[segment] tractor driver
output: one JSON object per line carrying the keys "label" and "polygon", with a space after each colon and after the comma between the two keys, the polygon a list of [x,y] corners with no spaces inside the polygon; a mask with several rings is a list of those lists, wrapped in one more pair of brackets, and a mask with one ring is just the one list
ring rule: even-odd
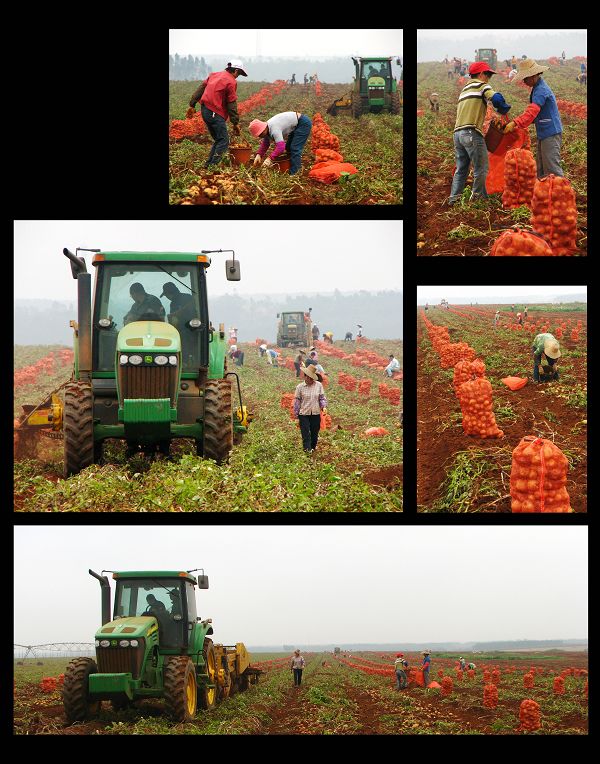
{"label": "tractor driver", "polygon": [[163,285],[163,290],[160,297],[164,296],[171,302],[171,307],[169,315],[171,323],[176,327],[184,325],[188,321],[195,317],[194,301],[192,295],[180,292],[173,282],[168,282]]}
{"label": "tractor driver", "polygon": [[160,301],[156,296],[148,294],[141,283],[136,282],[131,285],[130,290],[130,295],[134,302],[128,313],[124,317],[123,321],[124,325],[134,321],[143,320],[148,320],[165,321],[165,311]]}
{"label": "tractor driver", "polygon": [[145,614],[152,615],[156,617],[160,620],[164,619],[168,614],[165,605],[160,601],[151,593],[146,596],[146,598],[148,605],[146,609]]}

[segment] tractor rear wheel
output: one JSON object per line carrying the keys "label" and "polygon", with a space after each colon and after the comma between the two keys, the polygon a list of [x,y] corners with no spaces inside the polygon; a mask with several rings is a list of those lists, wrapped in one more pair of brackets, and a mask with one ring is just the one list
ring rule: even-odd
{"label": "tractor rear wheel", "polygon": [[89,675],[97,673],[97,663],[91,658],[80,657],[70,662],[66,668],[62,693],[63,703],[68,724],[78,721],[82,721],[98,713],[100,709],[100,701],[93,701],[89,695]]}
{"label": "tractor rear wheel", "polygon": [[400,97],[398,92],[396,92],[391,94],[391,114],[400,114]]}
{"label": "tractor rear wheel", "polygon": [[93,410],[93,396],[90,382],[72,381],[65,387],[63,432],[64,438],[64,478],[80,473],[79,472],[94,463]]}
{"label": "tractor rear wheel", "polygon": [[233,445],[233,432],[231,382],[228,378],[207,381],[204,394],[205,405],[204,410],[204,423],[203,454],[205,458],[213,459],[219,465],[227,460]]}
{"label": "tractor rear wheel", "polygon": [[197,714],[197,700],[198,690],[194,663],[186,656],[174,656],[166,665],[164,671],[164,684],[165,700],[169,716],[176,722],[190,722]]}
{"label": "tractor rear wheel", "polygon": [[208,675],[208,682],[216,686],[211,687],[203,686],[199,688],[198,695],[198,699],[200,707],[205,710],[211,710],[217,705],[217,671],[216,658],[212,640],[204,639],[203,653],[205,664],[205,670]]}

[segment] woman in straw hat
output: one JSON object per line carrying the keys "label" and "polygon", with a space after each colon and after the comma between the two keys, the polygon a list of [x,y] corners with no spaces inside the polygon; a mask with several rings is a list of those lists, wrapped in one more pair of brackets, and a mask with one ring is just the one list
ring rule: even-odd
{"label": "woman in straw hat", "polygon": [[540,382],[540,370],[545,379],[559,379],[559,374],[556,365],[558,360],[561,356],[560,346],[554,335],[547,333],[537,334],[533,342],[532,353],[534,361],[533,376],[535,384]]}
{"label": "woman in straw hat", "polygon": [[316,449],[320,427],[321,412],[326,413],[327,402],[322,384],[319,380],[316,366],[312,364],[301,368],[305,379],[296,388],[294,402],[294,415],[298,418],[301,432],[304,451],[310,453]]}
{"label": "woman in straw hat", "polygon": [[[276,114],[265,122],[255,118],[249,125],[249,131],[256,138],[262,139],[253,163],[254,166],[270,167],[275,159],[287,150],[290,160],[290,175],[297,173],[301,168],[301,155],[312,128],[312,122],[308,116],[299,112],[291,111]],[[276,145],[268,158],[264,159],[272,139]]]}
{"label": "woman in straw hat", "polygon": [[531,123],[535,123],[537,138],[537,151],[536,158],[538,179],[550,174],[564,176],[560,163],[560,155],[562,140],[562,127],[555,95],[541,75],[550,67],[537,64],[533,59],[525,59],[519,63],[518,72],[512,82],[522,81],[531,89],[530,104],[524,112],[506,125],[504,132],[510,132],[516,128],[527,128]]}

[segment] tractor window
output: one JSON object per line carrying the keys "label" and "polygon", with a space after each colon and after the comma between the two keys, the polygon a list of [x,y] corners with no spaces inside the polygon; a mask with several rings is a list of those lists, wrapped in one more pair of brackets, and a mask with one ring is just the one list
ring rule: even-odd
{"label": "tractor window", "polygon": [[288,313],[283,315],[283,321],[284,325],[294,324],[298,325],[303,323],[303,313]]}
{"label": "tractor window", "polygon": [[[142,320],[167,321],[179,330],[182,342],[183,369],[193,371],[200,365],[200,336],[198,331],[190,328],[187,323],[193,318],[199,318],[205,323],[207,305],[201,306],[198,266],[190,264],[164,262],[159,266],[149,263],[104,263],[98,269],[94,311],[94,370],[99,371],[114,371],[116,346],[118,332],[129,323]],[[101,318],[111,320],[110,327],[100,329],[98,323]]]}
{"label": "tractor window", "polygon": [[371,77],[382,77],[385,79],[391,78],[391,65],[389,61],[382,61],[380,62],[365,63],[363,67],[363,78],[368,79]]}
{"label": "tractor window", "polygon": [[190,582],[186,582],[185,586],[187,599],[188,619],[189,622],[195,622],[197,615],[194,585]]}
{"label": "tractor window", "polygon": [[118,580],[115,601],[115,616],[127,617],[153,616],[158,620],[160,641],[162,646],[180,646],[183,642],[183,619],[174,619],[174,616],[182,616],[182,597],[184,593],[182,582],[171,579],[143,579]]}

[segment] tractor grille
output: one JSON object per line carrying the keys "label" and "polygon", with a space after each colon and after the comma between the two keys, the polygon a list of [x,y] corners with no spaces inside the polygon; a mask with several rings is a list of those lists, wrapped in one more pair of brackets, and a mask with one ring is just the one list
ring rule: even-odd
{"label": "tractor grille", "polygon": [[375,99],[380,99],[384,97],[384,91],[385,91],[384,87],[369,87],[368,94],[370,99],[377,98]]}
{"label": "tractor grille", "polygon": [[112,647],[104,648],[100,647],[96,648],[97,663],[99,673],[131,673],[134,678],[139,678],[144,652],[143,645],[136,648],[126,647]]}
{"label": "tractor grille", "polygon": [[119,368],[119,376],[121,399],[132,399],[143,398],[147,399],[170,398],[172,406],[174,402],[177,380],[177,367],[152,365],[152,366],[128,366]]}

